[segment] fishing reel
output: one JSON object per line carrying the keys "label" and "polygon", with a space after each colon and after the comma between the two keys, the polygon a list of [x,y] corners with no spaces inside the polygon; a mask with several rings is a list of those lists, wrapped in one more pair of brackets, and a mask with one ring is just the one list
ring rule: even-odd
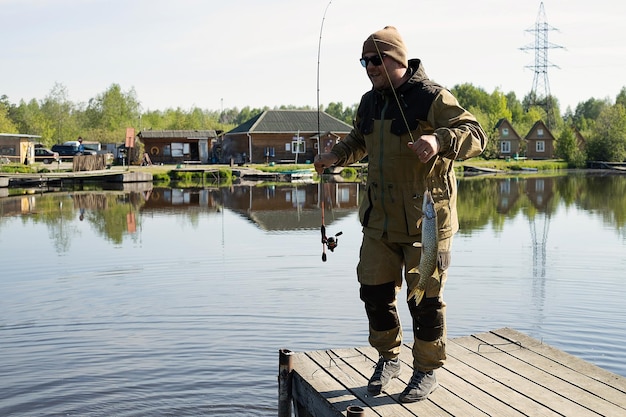
{"label": "fishing reel", "polygon": [[332,252],[337,248],[338,244],[338,237],[344,233],[341,231],[330,237],[327,237],[325,227],[323,224],[321,227],[321,241],[323,245],[323,249],[322,258],[323,262],[326,262],[327,258],[326,253],[326,247]]}

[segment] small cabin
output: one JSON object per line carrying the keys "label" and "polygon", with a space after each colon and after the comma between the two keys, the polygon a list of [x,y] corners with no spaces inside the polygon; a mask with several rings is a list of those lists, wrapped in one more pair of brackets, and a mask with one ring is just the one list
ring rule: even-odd
{"label": "small cabin", "polygon": [[35,161],[35,157],[34,153],[35,145],[42,136],[14,133],[0,133],[0,160],[5,162],[31,164]]}
{"label": "small cabin", "polygon": [[515,130],[511,124],[507,119],[500,119],[494,128],[497,130],[497,138],[499,146],[498,151],[498,156],[501,158],[513,158],[519,156],[521,151],[522,138]]}
{"label": "small cabin", "polygon": [[526,155],[528,159],[533,159],[537,160],[544,159],[550,159],[554,158],[555,141],[554,137],[543,121],[539,120],[532,127],[526,136],[527,146]]}
{"label": "small cabin", "polygon": [[209,130],[143,130],[137,135],[145,147],[145,152],[148,153],[152,163],[162,163],[166,164],[195,162],[204,164],[216,162],[214,155],[214,148],[219,135],[223,131]]}

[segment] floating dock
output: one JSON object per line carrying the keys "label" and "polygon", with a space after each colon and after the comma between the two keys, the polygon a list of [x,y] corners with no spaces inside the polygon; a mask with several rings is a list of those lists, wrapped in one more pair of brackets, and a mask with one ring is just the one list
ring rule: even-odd
{"label": "floating dock", "polygon": [[289,416],[294,407],[298,417],[367,416],[499,416],[626,416],[626,378],[605,370],[514,330],[505,328],[497,330],[448,340],[446,366],[436,371],[439,387],[425,401],[403,405],[397,398],[412,376],[411,344],[403,344],[400,358],[403,363],[401,374],[380,396],[370,396],[367,391],[367,381],[373,372],[378,356],[372,347],[338,349],[297,353],[282,349],[279,353],[279,417]]}
{"label": "floating dock", "polygon": [[38,186],[68,183],[93,182],[131,183],[140,182],[153,182],[153,175],[149,172],[112,170],[96,170],[94,171],[62,172],[54,172],[31,174],[17,173],[5,174],[0,177],[0,187]]}

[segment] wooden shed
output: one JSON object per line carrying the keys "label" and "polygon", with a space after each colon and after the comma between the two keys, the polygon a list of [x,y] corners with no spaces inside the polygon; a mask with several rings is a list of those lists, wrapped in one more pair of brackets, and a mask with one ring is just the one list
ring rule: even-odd
{"label": "wooden shed", "polygon": [[521,151],[522,138],[515,130],[509,121],[503,118],[498,121],[495,127],[498,132],[497,134],[497,138],[499,145],[498,152],[499,158],[510,158],[519,156]]}
{"label": "wooden shed", "polygon": [[550,159],[554,158],[554,137],[543,121],[539,120],[531,128],[525,138],[527,142],[527,148],[526,155],[528,159],[533,159],[537,160],[542,159]]}
{"label": "wooden shed", "polygon": [[0,133],[0,158],[6,162],[29,164],[35,162],[34,155],[35,142],[39,140],[42,136],[14,133]]}
{"label": "wooden shed", "polygon": [[342,139],[351,131],[352,127],[346,123],[325,113],[312,110],[266,110],[223,135],[221,163],[302,163],[311,162],[321,146],[322,152],[327,151],[338,141]]}
{"label": "wooden shed", "polygon": [[216,162],[214,152],[215,145],[222,131],[210,130],[143,130],[137,135],[140,140],[144,144],[145,150],[149,155],[152,163],[161,163],[172,164],[190,162],[194,162],[206,164]]}

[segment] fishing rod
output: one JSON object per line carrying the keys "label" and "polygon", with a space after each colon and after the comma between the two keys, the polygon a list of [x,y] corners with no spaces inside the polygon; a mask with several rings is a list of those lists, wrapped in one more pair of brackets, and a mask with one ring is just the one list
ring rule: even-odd
{"label": "fishing rod", "polygon": [[[343,232],[339,232],[333,236],[327,237],[326,233],[325,218],[325,206],[324,179],[323,172],[320,176],[320,191],[321,213],[321,225],[320,229],[321,233],[322,253],[322,261],[326,263],[327,259],[326,249],[328,248],[332,253],[337,246],[339,237]],[[321,142],[320,103],[320,66],[321,44],[323,28],[326,14],[333,0],[330,0],[326,7],[322,18],[318,47],[317,76],[317,120],[318,142],[318,155],[321,154]]]}

